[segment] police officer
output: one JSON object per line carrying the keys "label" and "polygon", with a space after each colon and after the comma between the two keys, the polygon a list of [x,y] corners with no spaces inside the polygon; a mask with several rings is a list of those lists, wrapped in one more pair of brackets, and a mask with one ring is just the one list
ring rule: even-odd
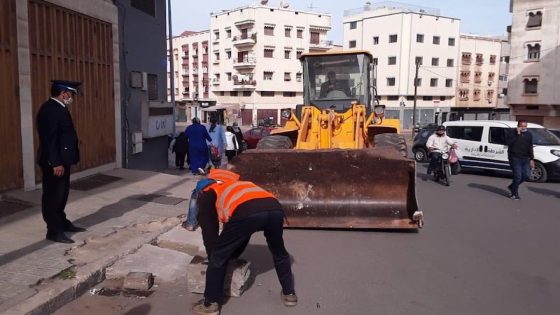
{"label": "police officer", "polygon": [[69,192],[70,166],[79,162],[78,139],[68,107],[72,104],[77,93],[80,83],[76,82],[56,80],[52,82],[50,99],[41,105],[36,118],[39,140],[38,163],[42,171],[42,212],[43,218],[47,225],[46,239],[62,243],[74,243],[74,241],[66,236],[65,232],[82,232],[86,229],[74,225],[66,218],[65,209]]}
{"label": "police officer", "polygon": [[[206,275],[206,284],[204,299],[193,305],[193,311],[197,314],[219,314],[224,288],[224,281],[228,261],[239,256],[247,245],[253,233],[263,231],[270,251],[273,257],[276,272],[282,288],[281,297],[285,306],[295,306],[297,302],[290,262],[290,257],[284,246],[283,233],[284,212],[278,200],[270,193],[249,181],[240,181],[238,174],[223,169],[212,169],[207,177],[216,181],[205,189],[198,197],[199,211],[199,223],[202,229],[203,239],[209,260]],[[222,232],[218,235],[218,221],[224,223]]]}

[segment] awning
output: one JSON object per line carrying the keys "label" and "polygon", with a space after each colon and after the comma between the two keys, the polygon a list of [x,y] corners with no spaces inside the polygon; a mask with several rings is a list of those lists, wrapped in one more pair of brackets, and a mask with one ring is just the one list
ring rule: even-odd
{"label": "awning", "polygon": [[234,103],[232,104],[221,104],[205,108],[202,108],[202,111],[210,111],[225,110],[237,107],[239,107],[239,105],[238,103]]}

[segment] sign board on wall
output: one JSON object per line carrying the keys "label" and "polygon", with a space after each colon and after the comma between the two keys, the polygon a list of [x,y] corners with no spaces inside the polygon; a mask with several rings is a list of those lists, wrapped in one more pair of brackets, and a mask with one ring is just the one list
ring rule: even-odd
{"label": "sign board on wall", "polygon": [[142,105],[142,134],[144,138],[152,138],[166,136],[173,133],[173,111],[174,109],[171,103],[165,102],[144,102]]}
{"label": "sign board on wall", "polygon": [[151,138],[155,137],[164,136],[173,133],[173,115],[164,115],[162,116],[149,116],[148,121],[148,125],[146,138]]}

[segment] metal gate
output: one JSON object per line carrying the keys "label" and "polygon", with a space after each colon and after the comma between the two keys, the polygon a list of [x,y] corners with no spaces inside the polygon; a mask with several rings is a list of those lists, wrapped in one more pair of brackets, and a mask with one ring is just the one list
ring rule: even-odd
{"label": "metal gate", "polygon": [[272,122],[275,126],[278,122],[278,110],[274,109],[257,109],[257,122],[260,122],[270,118],[272,118]]}
{"label": "metal gate", "polygon": [[19,187],[23,186],[23,169],[21,139],[21,131],[18,83],[18,60],[16,20],[16,10],[15,6],[16,0],[0,0],[0,142],[3,146],[0,150],[0,191]]}
{"label": "metal gate", "polygon": [[[81,91],[70,109],[80,141],[81,160],[76,170],[82,170],[113,162],[116,158],[115,122],[113,70],[113,52],[112,25],[41,0],[29,0],[29,39],[30,43],[33,113],[35,117],[42,103],[46,101],[50,95],[50,82],[54,79],[72,80],[82,82]],[[38,137],[35,131],[35,148],[38,144]],[[39,171],[37,177],[41,176]]]}
{"label": "metal gate", "polygon": [[253,124],[253,120],[252,109],[242,109],[241,111],[242,125],[250,126]]}

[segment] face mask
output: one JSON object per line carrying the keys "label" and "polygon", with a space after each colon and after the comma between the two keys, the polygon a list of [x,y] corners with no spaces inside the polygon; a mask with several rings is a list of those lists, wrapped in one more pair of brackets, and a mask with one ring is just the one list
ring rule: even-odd
{"label": "face mask", "polygon": [[528,131],[527,128],[521,128],[520,132],[521,131],[523,133],[527,132]]}
{"label": "face mask", "polygon": [[68,106],[72,104],[74,100],[71,96],[70,98],[63,100],[63,103]]}

